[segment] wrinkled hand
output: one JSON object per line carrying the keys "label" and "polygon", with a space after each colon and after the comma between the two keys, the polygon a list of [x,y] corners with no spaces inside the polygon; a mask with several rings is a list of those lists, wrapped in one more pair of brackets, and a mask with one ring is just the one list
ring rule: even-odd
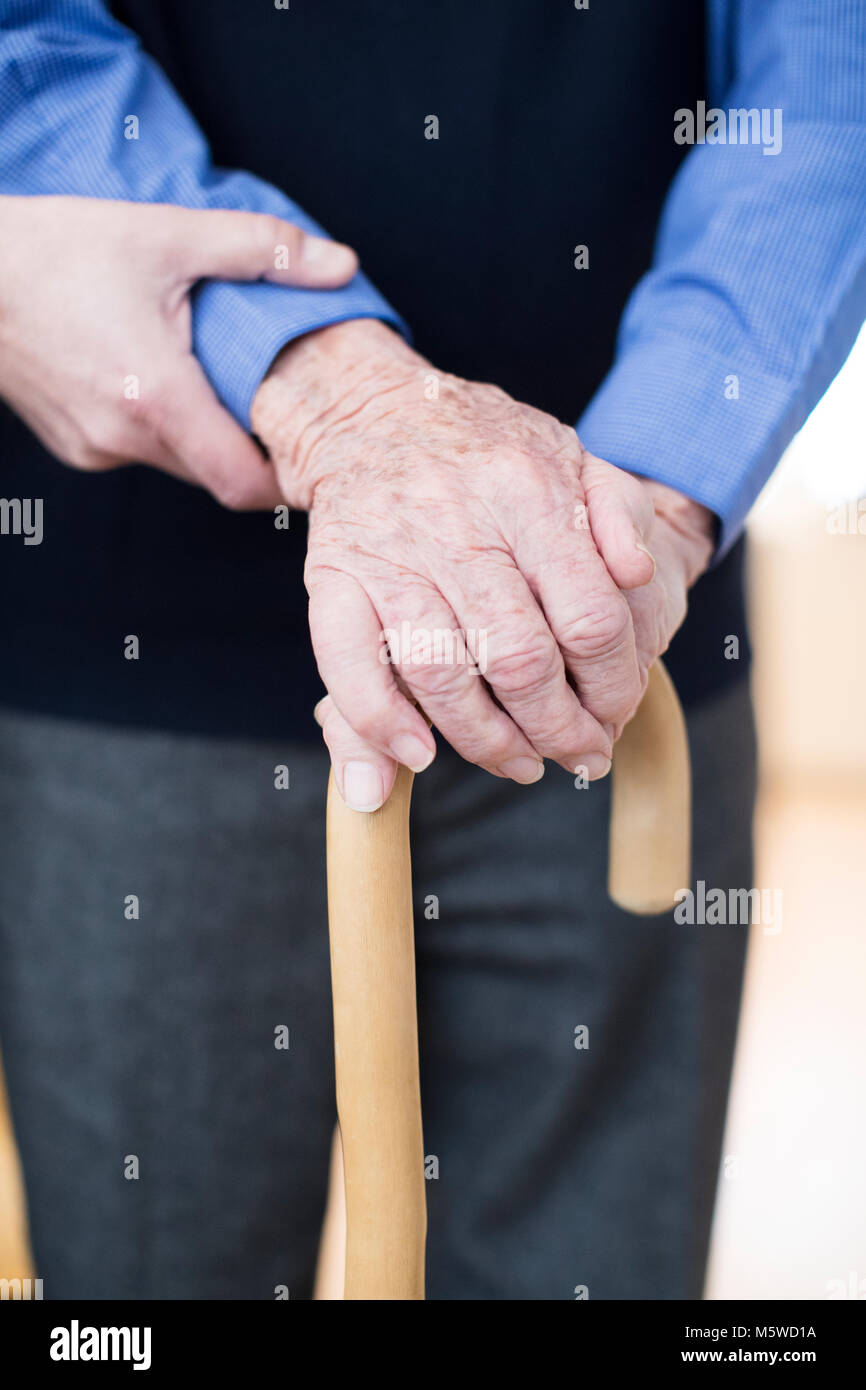
{"label": "wrinkled hand", "polygon": [[272,471],[251,439],[220,404],[191,351],[190,288],[205,276],[328,288],[344,284],[357,270],[357,260],[350,248],[305,235],[298,227],[267,215],[65,197],[0,197],[0,394],[59,459],[83,470],[103,470],[131,462],[146,462],[205,487],[228,507],[272,506],[281,500]]}
{"label": "wrinkled hand", "polygon": [[[497,389],[440,373],[380,323],[358,322],[325,329],[286,348],[253,402],[253,427],[268,447],[286,498],[311,513],[307,573],[312,641],[328,696],[318,710],[342,794],[358,809],[374,809],[389,794],[397,760],[417,770],[429,764],[436,747],[414,699],[463,758],[525,784],[541,776],[544,758],[597,778],[609,769],[614,738],[637,708],[650,666],[684,616],[687,587],[706,564],[711,550],[709,513],[671,492],[663,512],[664,493],[584,452],[573,430]],[[458,634],[437,648],[435,634]]]}

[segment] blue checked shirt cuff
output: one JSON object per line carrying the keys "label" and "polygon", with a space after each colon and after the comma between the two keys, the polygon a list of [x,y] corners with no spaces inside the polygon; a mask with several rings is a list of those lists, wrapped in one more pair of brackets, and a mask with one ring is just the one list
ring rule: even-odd
{"label": "blue checked shirt cuff", "polygon": [[[203,281],[192,293],[194,352],[221,400],[246,430],[250,425],[250,410],[255,393],[277,354],[290,341],[314,330],[351,319],[374,318],[387,322],[409,339],[408,325],[360,271],[346,287],[334,290],[299,289],[261,282]],[[318,236],[328,235],[316,221],[276,189],[243,173],[233,172],[218,179],[215,189],[207,190],[206,205],[272,213]]]}
{"label": "blue checked shirt cuff", "polygon": [[268,284],[210,281],[200,284],[193,296],[193,349],[221,400],[246,430],[249,426],[252,401],[273,360],[287,343],[308,332],[350,319],[379,318],[409,337],[405,323],[360,272],[345,289],[326,291],[292,289]]}
{"label": "blue checked shirt cuff", "polygon": [[[577,426],[581,442],[590,452],[626,470],[662,482],[706,506],[721,518],[716,560],[730,548],[742,530],[748,512],[769,472],[802,420],[796,402],[792,403],[790,382],[751,371],[739,397],[730,397],[731,361],[700,350],[696,345],[671,338],[648,339],[625,354],[612,369]],[[758,410],[751,408],[746,392],[760,402]]]}

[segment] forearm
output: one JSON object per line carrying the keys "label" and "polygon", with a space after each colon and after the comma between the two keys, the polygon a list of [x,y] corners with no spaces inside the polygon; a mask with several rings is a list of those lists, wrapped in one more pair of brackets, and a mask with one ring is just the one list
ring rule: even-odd
{"label": "forearm", "polygon": [[651,499],[656,520],[655,536],[663,528],[682,571],[685,588],[691,588],[708,566],[715,546],[719,520],[712,511],[681,491],[654,480],[641,477],[640,481]]}

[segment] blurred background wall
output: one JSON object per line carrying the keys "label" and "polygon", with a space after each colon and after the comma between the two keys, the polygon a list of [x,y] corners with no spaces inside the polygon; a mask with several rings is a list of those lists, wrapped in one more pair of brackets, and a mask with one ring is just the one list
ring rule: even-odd
{"label": "blurred background wall", "polygon": [[[782,892],[781,931],[753,927],[743,1013],[721,1172],[707,1298],[785,1299],[866,1298],[866,1084],[866,465],[866,331],[840,375],[792,445],[753,513],[750,525],[750,593],[756,658],[754,682],[761,748],[761,786],[756,822],[756,886]],[[23,1277],[28,1270],[18,1167],[4,1099],[0,1091],[0,1277]]]}
{"label": "blurred background wall", "polygon": [[753,927],[707,1289],[708,1298],[866,1298],[866,668],[866,329],[844,368],[789,450],[750,519],[750,604],[756,656],[753,682],[761,750],[761,784],[756,820],[756,885],[782,889],[783,929],[775,935]]}

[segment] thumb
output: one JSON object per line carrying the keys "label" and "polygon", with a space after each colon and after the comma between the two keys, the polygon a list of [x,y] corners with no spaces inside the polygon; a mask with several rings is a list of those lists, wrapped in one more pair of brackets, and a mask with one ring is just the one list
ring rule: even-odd
{"label": "thumb", "polygon": [[339,713],[330,696],[325,696],[315,707],[314,716],[321,727],[331,758],[334,775],[341,796],[352,809],[368,813],[378,809],[392,792],[398,763],[362,740]]}
{"label": "thumb", "polygon": [[620,589],[627,590],[638,588],[651,582],[655,573],[655,562],[649,546],[655,512],[650,495],[642,483],[634,476],[592,455],[585,454],[580,476],[585,490],[588,519],[594,542],[612,578]]}
{"label": "thumb", "polygon": [[181,275],[191,282],[203,278],[246,280],[264,279],[277,284],[313,288],[335,288],[346,284],[358,270],[358,258],[350,247],[306,232],[296,225],[269,214],[224,210],[201,210],[177,208],[170,227],[170,238],[176,251],[175,265]]}

